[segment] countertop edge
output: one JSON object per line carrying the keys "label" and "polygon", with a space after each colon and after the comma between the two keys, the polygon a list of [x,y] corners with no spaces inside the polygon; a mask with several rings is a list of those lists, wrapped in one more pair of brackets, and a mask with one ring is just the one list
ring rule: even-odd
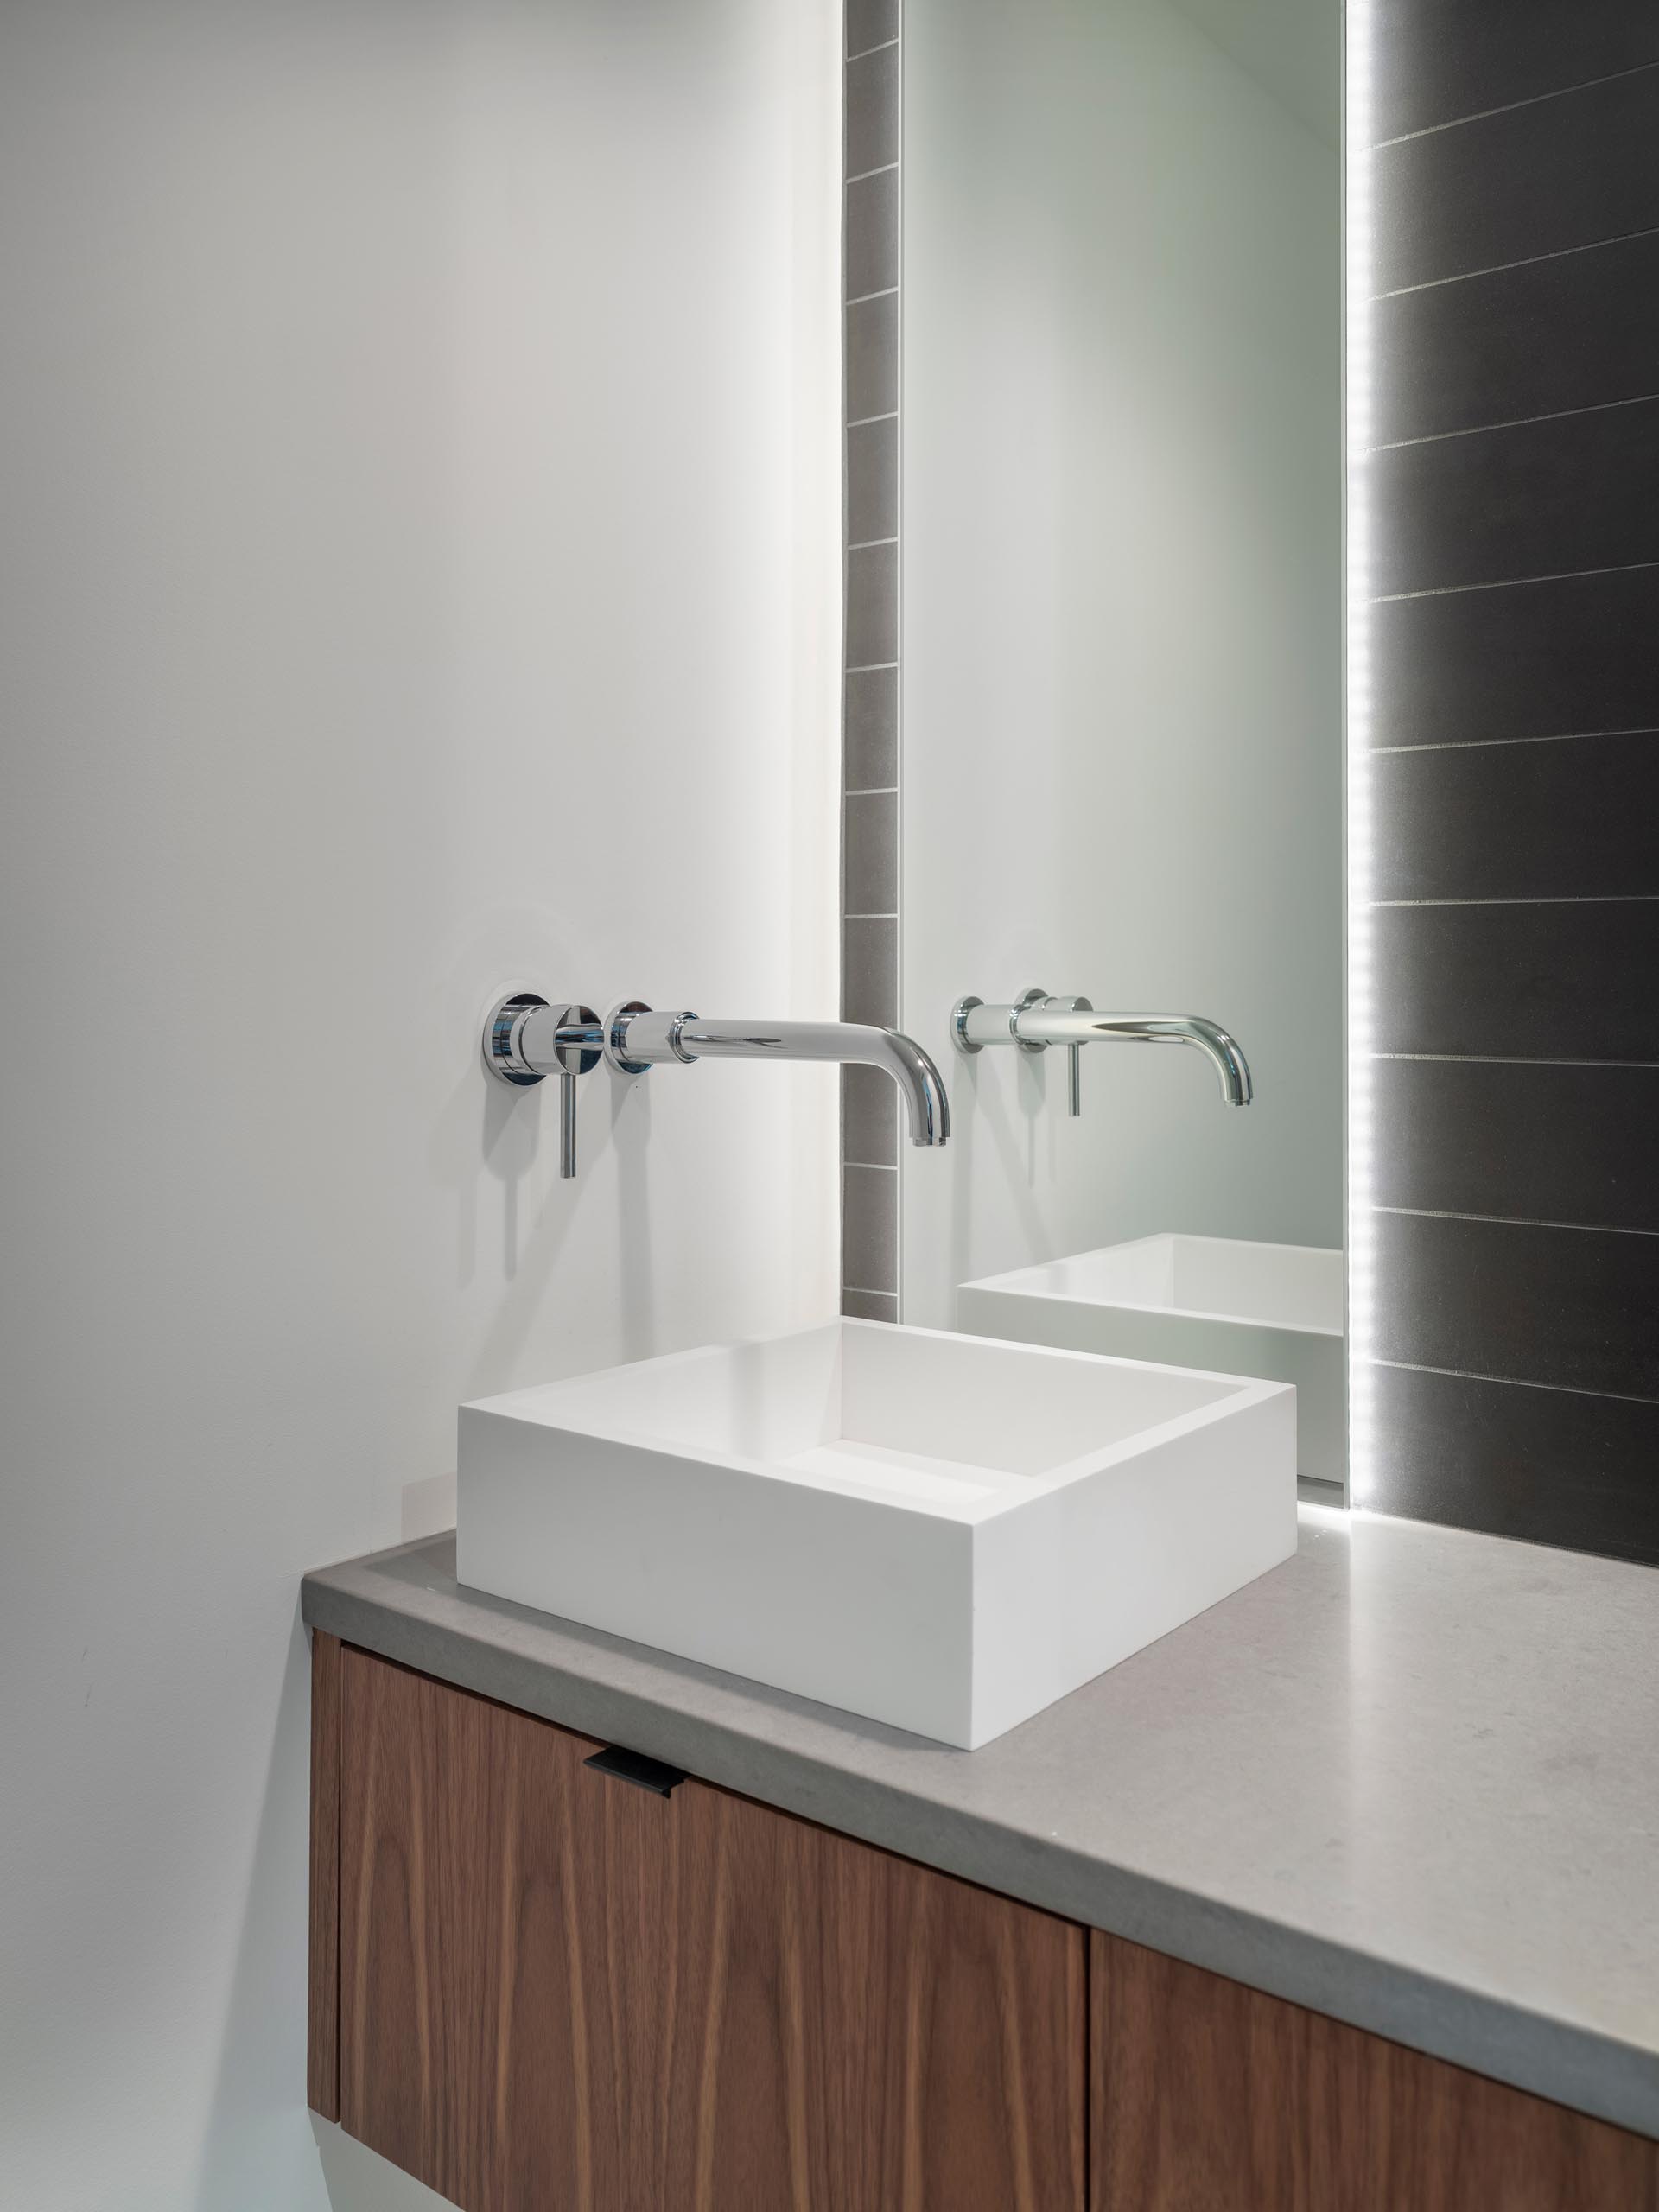
{"label": "countertop edge", "polygon": [[309,1627],[590,1737],[620,1742],[727,1789],[1087,1926],[1099,1929],[1642,2135],[1659,2139],[1659,2069],[1647,2050],[1199,1894],[864,1777],[849,1775],[813,1755],[524,1652],[440,1615],[448,1600],[411,1586],[391,1593],[361,1560],[314,1570],[302,1580],[302,1616]]}

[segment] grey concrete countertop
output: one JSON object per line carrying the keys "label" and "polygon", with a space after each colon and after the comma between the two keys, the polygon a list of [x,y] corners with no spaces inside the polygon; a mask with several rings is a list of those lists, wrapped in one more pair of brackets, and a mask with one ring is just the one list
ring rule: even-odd
{"label": "grey concrete countertop", "polygon": [[592,1736],[619,1742],[753,1797],[1652,2136],[1659,2137],[1659,1572],[1427,1526],[1304,1510],[1296,1558],[979,1751],[951,1750],[458,1586],[449,1536],[315,1572],[304,1580],[303,1615],[314,1627]]}

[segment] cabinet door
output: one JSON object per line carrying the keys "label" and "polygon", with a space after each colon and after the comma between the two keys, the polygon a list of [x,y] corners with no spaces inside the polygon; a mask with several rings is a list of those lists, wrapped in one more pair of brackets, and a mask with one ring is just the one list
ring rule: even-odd
{"label": "cabinet door", "polygon": [[673,1807],[668,1800],[607,1782],[582,1765],[599,1745],[347,1647],[341,1659],[340,2000],[340,2118],[345,2129],[470,2212],[599,2212],[599,2208],[658,2206],[666,2046],[662,1998],[671,1886]]}
{"label": "cabinet door", "polygon": [[1084,2206],[1084,1934],[1072,1924],[720,1791],[693,1784],[677,1795],[682,1941],[675,2024],[666,2206],[706,2212],[1063,2212]]}
{"label": "cabinet door", "polygon": [[1659,2145],[1136,1945],[1097,1932],[1091,1937],[1092,2212],[1659,2212]]}
{"label": "cabinet door", "polygon": [[341,1655],[340,2103],[345,2127],[470,2212],[1083,2212],[1084,1936],[1074,1926],[714,1789],[688,1782],[664,1799],[587,1769],[594,1743],[347,1648]]}

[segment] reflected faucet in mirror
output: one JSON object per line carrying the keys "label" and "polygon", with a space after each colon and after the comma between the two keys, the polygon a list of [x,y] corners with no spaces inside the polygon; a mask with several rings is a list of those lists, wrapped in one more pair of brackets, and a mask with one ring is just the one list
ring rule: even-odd
{"label": "reflected faucet in mirror", "polygon": [[1217,1072],[1224,1103],[1236,1106],[1249,1105],[1254,1092],[1249,1069],[1241,1047],[1224,1028],[1205,1017],[1188,1014],[1098,1012],[1085,996],[1057,997],[1033,988],[1013,1003],[988,1004],[972,995],[958,999],[950,1014],[950,1033],[957,1051],[974,1055],[988,1045],[1014,1045],[1035,1056],[1055,1044],[1069,1051],[1068,1107],[1072,1116],[1081,1112],[1081,1049],[1094,1043],[1174,1043],[1192,1046],[1205,1053]]}
{"label": "reflected faucet in mirror", "polygon": [[635,1000],[618,1005],[601,1021],[586,1005],[551,1005],[534,993],[520,992],[497,1001],[484,1025],[483,1056],[489,1072],[507,1084],[526,1087],[556,1072],[561,1077],[561,1175],[575,1174],[575,1080],[603,1058],[614,1072],[632,1077],[663,1064],[690,1065],[701,1058],[742,1058],[868,1065],[889,1075],[905,1101],[912,1142],[934,1148],[947,1143],[950,1123],[948,1098],[936,1065],[922,1047],[897,1030],[846,1022],[705,1019],[688,1010],[658,1012]]}

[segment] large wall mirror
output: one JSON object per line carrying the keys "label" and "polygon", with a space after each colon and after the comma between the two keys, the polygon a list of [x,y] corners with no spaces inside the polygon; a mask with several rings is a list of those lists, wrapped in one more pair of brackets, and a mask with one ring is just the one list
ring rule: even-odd
{"label": "large wall mirror", "polygon": [[1294,1380],[1300,1391],[1303,1478],[1344,1481],[1344,967],[1341,5],[1329,0],[904,0],[901,230],[899,1020],[938,1057],[951,1088],[957,1135],[944,1173],[899,1165],[899,1287],[905,1320]]}

